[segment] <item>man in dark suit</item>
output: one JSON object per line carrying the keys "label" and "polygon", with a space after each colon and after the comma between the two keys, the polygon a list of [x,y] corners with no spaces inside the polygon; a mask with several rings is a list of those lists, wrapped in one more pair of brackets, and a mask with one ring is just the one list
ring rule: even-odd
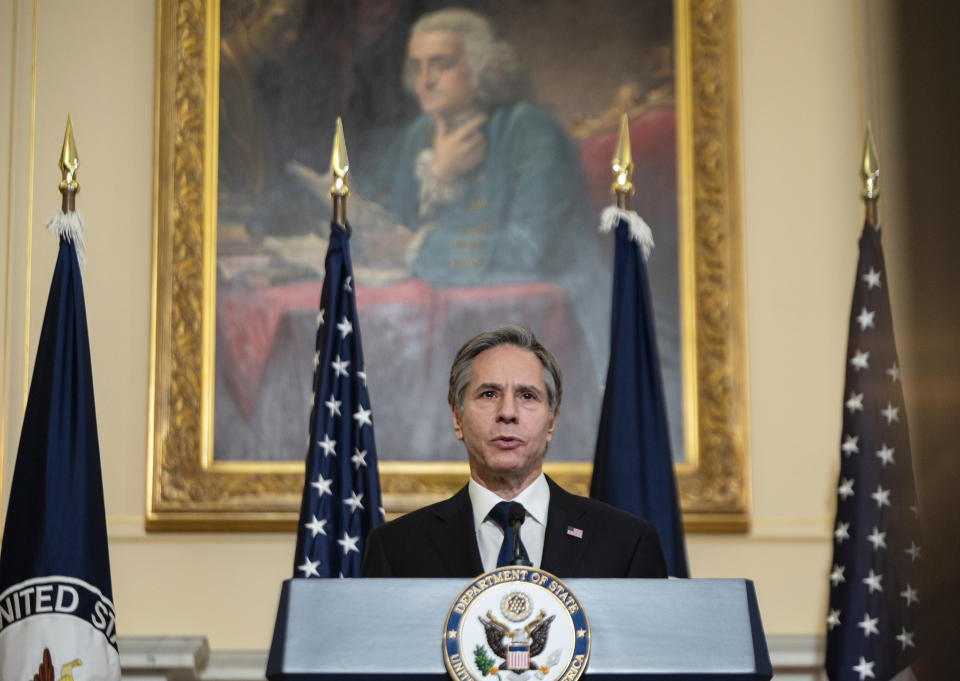
{"label": "man in dark suit", "polygon": [[[554,358],[526,327],[506,326],[471,338],[458,352],[451,369],[448,397],[455,433],[467,450],[471,476],[468,484],[449,499],[418,510],[375,529],[367,538],[361,574],[368,577],[472,577],[517,558],[560,577],[666,577],[666,568],[657,533],[650,523],[600,502],[567,493],[542,473],[542,463],[553,434],[562,392],[560,371]],[[519,522],[520,543],[516,547],[512,536]]]}

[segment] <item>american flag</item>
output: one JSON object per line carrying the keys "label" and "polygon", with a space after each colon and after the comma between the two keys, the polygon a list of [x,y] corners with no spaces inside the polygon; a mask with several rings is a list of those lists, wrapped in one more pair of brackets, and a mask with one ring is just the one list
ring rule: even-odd
{"label": "american flag", "polygon": [[332,223],[317,323],[317,339],[314,359],[313,402],[311,406],[303,491],[294,564],[294,577],[359,577],[365,538],[372,529],[383,521],[371,405],[366,383],[349,248],[350,228]]}
{"label": "american flag", "polygon": [[919,601],[922,595],[918,582],[923,553],[906,418],[893,330],[880,230],[865,224],[859,245],[859,257],[849,327],[836,516],[834,531],[827,633],[826,670],[831,681],[875,679],[885,681],[911,666],[922,643],[918,631]]}

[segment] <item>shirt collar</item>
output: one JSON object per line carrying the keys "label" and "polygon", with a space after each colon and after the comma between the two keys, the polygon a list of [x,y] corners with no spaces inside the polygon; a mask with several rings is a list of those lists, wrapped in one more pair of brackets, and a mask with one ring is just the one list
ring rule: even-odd
{"label": "shirt collar", "polygon": [[[550,490],[543,472],[513,500],[522,504],[528,516],[543,527],[546,525],[550,495]],[[495,505],[504,500],[493,492],[479,484],[471,477],[468,484],[468,492],[472,506],[475,528],[479,528]]]}

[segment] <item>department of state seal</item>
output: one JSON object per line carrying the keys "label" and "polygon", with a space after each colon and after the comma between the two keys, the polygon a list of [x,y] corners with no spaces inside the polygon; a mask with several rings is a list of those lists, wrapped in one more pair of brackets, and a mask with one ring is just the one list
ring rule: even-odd
{"label": "department of state seal", "polygon": [[577,681],[584,671],[589,657],[590,641],[589,627],[580,602],[558,578],[544,571],[525,567],[508,566],[495,569],[476,578],[456,598],[446,618],[443,637],[444,663],[451,677],[457,681]]}

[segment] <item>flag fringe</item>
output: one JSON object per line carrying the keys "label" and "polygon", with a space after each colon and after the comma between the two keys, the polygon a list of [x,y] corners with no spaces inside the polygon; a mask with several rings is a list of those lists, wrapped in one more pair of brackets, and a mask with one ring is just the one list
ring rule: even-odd
{"label": "flag fringe", "polygon": [[645,262],[649,257],[654,247],[654,242],[652,230],[639,214],[634,211],[621,209],[616,206],[609,206],[602,211],[600,224],[598,228],[601,232],[611,232],[622,219],[628,226],[630,238],[641,246]]}
{"label": "flag fringe", "polygon": [[74,243],[77,254],[78,263],[82,268],[86,263],[85,244],[83,238],[83,232],[86,228],[83,218],[80,212],[76,210],[65,213],[61,209],[57,209],[47,221],[46,226],[47,230]]}

